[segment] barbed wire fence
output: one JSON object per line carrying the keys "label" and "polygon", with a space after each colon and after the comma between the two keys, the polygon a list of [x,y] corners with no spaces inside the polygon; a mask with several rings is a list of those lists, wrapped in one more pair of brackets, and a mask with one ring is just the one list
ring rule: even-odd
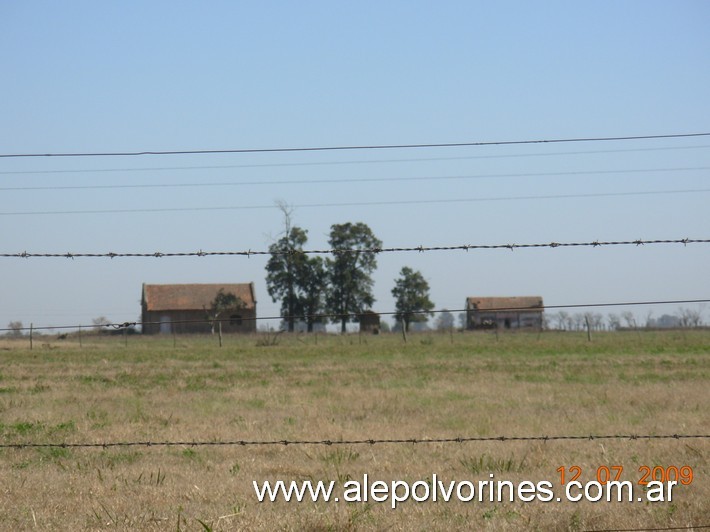
{"label": "barbed wire fence", "polygon": [[124,441],[116,442],[36,443],[32,442],[18,443],[6,443],[0,444],[0,448],[16,449],[39,448],[100,448],[123,447],[180,447],[273,446],[305,445],[312,446],[357,445],[394,444],[443,444],[456,443],[461,444],[475,442],[525,442],[584,441],[625,440],[629,441],[642,440],[671,440],[710,439],[710,434],[627,434],[595,435],[584,435],[500,436],[433,438],[398,438],[384,439],[372,438],[350,439],[296,440],[221,440],[201,441],[197,440],[187,441]]}
{"label": "barbed wire fence", "polygon": [[58,253],[46,252],[29,252],[25,251],[13,253],[7,252],[0,253],[0,258],[65,258],[69,259],[84,258],[164,258],[187,257],[240,256],[286,255],[309,254],[331,255],[347,254],[415,252],[463,251],[506,249],[512,251],[517,249],[564,248],[622,246],[637,246],[668,244],[710,244],[710,239],[697,239],[683,238],[681,239],[671,239],[599,241],[531,243],[467,244],[444,246],[430,246],[396,247],[321,249],[302,250],[298,249],[284,250],[244,250],[169,252],[158,251],[154,252],[93,252],[89,253],[75,252]]}

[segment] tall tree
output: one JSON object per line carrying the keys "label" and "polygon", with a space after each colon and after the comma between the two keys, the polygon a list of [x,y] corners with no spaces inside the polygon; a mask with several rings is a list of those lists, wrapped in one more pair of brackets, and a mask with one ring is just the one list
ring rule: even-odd
{"label": "tall tree", "polygon": [[326,259],[327,274],[330,287],[326,297],[326,304],[328,311],[336,315],[331,320],[335,323],[341,322],[341,332],[346,332],[347,321],[357,321],[357,315],[373,306],[375,299],[372,291],[374,283],[371,276],[377,266],[376,251],[370,251],[381,248],[382,243],[365,223],[355,223],[335,224],[331,226],[329,243],[334,257]]}
{"label": "tall tree", "polygon": [[323,295],[326,284],[323,259],[319,257],[308,257],[303,248],[307,241],[307,231],[299,227],[291,227],[291,209],[283,203],[277,203],[278,208],[282,211],[284,219],[284,232],[282,237],[268,248],[272,255],[266,265],[267,275],[266,279],[268,292],[274,302],[281,300],[281,314],[287,324],[288,332],[294,332],[296,319],[305,320],[309,332],[313,331],[313,325],[322,319],[317,315],[323,313]]}
{"label": "tall tree", "polygon": [[396,313],[394,318],[398,321],[403,321],[405,326],[405,331],[409,331],[409,326],[411,322],[426,322],[431,311],[434,307],[434,303],[429,298],[429,285],[421,273],[405,266],[401,270],[399,278],[395,280],[395,285],[391,292],[396,301],[395,306]]}
{"label": "tall tree", "polygon": [[323,322],[323,318],[319,314],[323,313],[324,295],[327,281],[325,271],[325,267],[323,259],[318,256],[313,257],[307,257],[300,263],[297,272],[297,283],[299,292],[298,305],[302,318],[306,321],[308,332],[313,332],[314,324]]}
{"label": "tall tree", "polygon": [[281,314],[288,324],[288,331],[293,333],[295,320],[302,314],[299,298],[299,277],[302,276],[308,262],[307,257],[303,250],[303,246],[307,241],[307,232],[299,227],[290,227],[290,223],[287,223],[287,232],[276,242],[269,247],[270,257],[266,265],[267,275],[266,280],[268,292],[274,302],[281,300]]}

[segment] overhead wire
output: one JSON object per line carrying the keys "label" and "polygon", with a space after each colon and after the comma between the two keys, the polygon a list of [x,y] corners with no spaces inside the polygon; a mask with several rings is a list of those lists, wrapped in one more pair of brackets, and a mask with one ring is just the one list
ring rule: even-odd
{"label": "overhead wire", "polygon": [[531,172],[512,173],[435,176],[372,177],[346,178],[295,179],[263,180],[220,182],[163,183],[137,183],[128,184],[124,183],[81,185],[54,185],[34,186],[0,187],[0,191],[33,191],[56,190],[86,190],[187,188],[284,185],[360,183],[379,182],[408,182],[454,180],[475,180],[526,177],[555,177],[593,175],[604,175],[679,172],[700,171],[710,170],[710,166],[694,167],[629,169],[547,172],[529,173]]}
{"label": "overhead wire", "polygon": [[0,154],[0,158],[76,157],[110,157],[169,155],[201,155],[224,154],[268,153],[343,151],[367,150],[414,149],[495,146],[539,144],[551,144],[649,140],[704,137],[710,136],[710,132],[695,133],[620,136],[563,138],[525,140],[431,143],[391,144],[348,145],[305,147],[267,148],[204,149],[124,151],[88,152],[30,153],[12,153]]}
{"label": "overhead wire", "polygon": [[269,163],[218,165],[151,167],[76,169],[35,170],[17,171],[0,171],[0,175],[56,174],[105,173],[119,172],[123,173],[136,172],[169,171],[207,170],[226,169],[268,168],[287,167],[347,165],[378,164],[421,162],[432,162],[470,160],[561,156],[576,155],[588,155],[618,153],[649,152],[702,149],[710,148],[710,145],[695,145],[691,146],[671,146],[648,148],[637,148],[609,150],[594,150],[536,153],[502,154],[446,157],[380,159],[358,160]]}
{"label": "overhead wire", "polygon": [[[660,195],[693,194],[710,192],[710,188],[698,188],[696,189],[684,189],[596,193],[570,194],[536,195],[438,199],[373,201],[326,203],[309,203],[290,205],[294,208],[311,208],[379,206],[447,204],[510,201],[565,199],[581,199],[611,197],[647,196]],[[59,215],[111,214],[157,213],[180,212],[202,212],[248,210],[279,209],[279,205],[244,205],[222,206],[150,208],[115,209],[65,210],[45,211],[10,211],[0,212],[0,216]]]}

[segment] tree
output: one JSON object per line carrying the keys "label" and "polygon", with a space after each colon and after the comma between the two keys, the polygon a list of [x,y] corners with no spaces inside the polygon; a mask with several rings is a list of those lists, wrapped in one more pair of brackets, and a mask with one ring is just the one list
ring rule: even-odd
{"label": "tree", "polygon": [[215,330],[215,325],[224,311],[229,310],[239,310],[245,308],[245,305],[241,298],[230,292],[225,292],[224,289],[220,289],[212,302],[211,301],[210,309],[204,309],[207,315],[207,318],[211,325],[211,333],[214,334]]}
{"label": "tree", "polygon": [[92,322],[96,331],[101,332],[106,327],[111,324],[111,322],[107,317],[103,316],[99,316],[99,317],[93,319]]}
{"label": "tree", "polygon": [[426,322],[435,304],[429,298],[429,285],[421,273],[405,266],[401,269],[399,278],[395,280],[395,285],[391,292],[396,301],[395,306],[396,313],[395,320],[404,322],[405,330],[407,333],[411,322]]}
{"label": "tree", "polygon": [[574,327],[574,330],[578,331],[582,330],[585,319],[583,314],[579,313],[578,313],[571,315],[571,319]]}
{"label": "tree", "polygon": [[681,307],[678,312],[678,316],[679,322],[681,327],[686,328],[691,328],[698,327],[702,325],[702,310],[700,309],[696,310],[688,309]]}
{"label": "tree", "polygon": [[297,296],[298,272],[304,268],[303,264],[307,258],[303,250],[303,246],[307,241],[307,232],[299,227],[291,227],[289,216],[285,214],[286,221],[285,225],[286,232],[280,239],[269,247],[271,256],[266,265],[267,275],[266,280],[268,292],[274,302],[281,300],[281,314],[288,324],[288,331],[293,333],[295,320],[299,312]]}
{"label": "tree", "polygon": [[298,227],[290,227],[290,213],[282,208],[285,220],[285,233],[280,239],[269,247],[271,256],[266,266],[267,274],[266,280],[268,292],[274,302],[281,300],[281,314],[285,321],[289,332],[294,332],[296,319],[302,319],[307,323],[308,332],[312,332],[314,324],[322,319],[317,315],[323,312],[323,295],[326,283],[325,269],[323,259],[319,257],[308,257],[303,248],[307,241],[307,231]]}
{"label": "tree", "polygon": [[436,321],[436,328],[440,330],[446,330],[454,328],[455,323],[455,319],[453,314],[447,309],[443,309],[439,315]]}
{"label": "tree", "polygon": [[610,330],[616,330],[620,328],[621,326],[621,320],[619,316],[615,314],[611,313],[607,316],[607,318],[608,326]]}
{"label": "tree", "polygon": [[626,323],[628,328],[636,328],[636,321],[634,315],[631,311],[625,311],[621,313],[621,317]]}
{"label": "tree", "polygon": [[382,242],[376,238],[369,227],[363,223],[332,224],[329,241],[334,257],[326,259],[327,278],[330,284],[330,289],[326,297],[326,306],[329,312],[335,315],[331,320],[335,323],[341,322],[341,332],[346,332],[347,321],[357,321],[357,315],[373,306],[375,299],[372,291],[374,283],[371,276],[377,265],[375,250],[382,246]]}
{"label": "tree", "polygon": [[319,315],[323,313],[324,298],[324,294],[326,286],[326,279],[325,264],[322,258],[318,256],[306,257],[303,261],[299,262],[296,272],[298,294],[297,305],[298,314],[304,319],[307,325],[307,332],[313,332],[314,324],[322,322],[323,318]]}
{"label": "tree", "polygon": [[561,311],[556,314],[556,318],[558,323],[558,329],[561,330],[566,330],[570,317],[568,312],[562,311]]}
{"label": "tree", "polygon": [[6,333],[10,336],[18,337],[22,335],[23,325],[21,321],[12,321],[8,323],[7,328],[11,330]]}

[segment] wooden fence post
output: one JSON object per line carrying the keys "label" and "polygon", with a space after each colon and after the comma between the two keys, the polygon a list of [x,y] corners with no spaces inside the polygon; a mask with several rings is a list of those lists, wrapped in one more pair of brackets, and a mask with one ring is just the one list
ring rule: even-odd
{"label": "wooden fence post", "polygon": [[30,326],[30,331],[29,335],[30,343],[30,350],[34,349],[33,348],[33,323],[31,323]]}

